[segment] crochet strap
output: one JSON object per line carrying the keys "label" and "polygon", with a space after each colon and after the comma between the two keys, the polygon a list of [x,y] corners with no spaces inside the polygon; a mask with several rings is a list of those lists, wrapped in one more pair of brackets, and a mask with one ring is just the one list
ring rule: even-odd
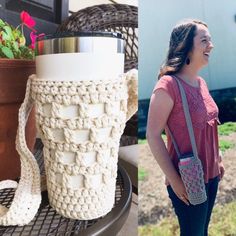
{"label": "crochet strap", "polygon": [[125,74],[126,84],[127,82],[128,96],[128,101],[127,108],[128,108],[126,117],[126,121],[130,119],[135,113],[138,109],[138,73],[137,69],[133,69],[129,71]]}
{"label": "crochet strap", "polygon": [[[189,108],[186,96],[184,89],[179,80],[176,76],[174,76],[176,79],[180,92],[182,100],[184,112],[185,117],[187,125],[189,135],[192,148],[193,153],[195,158],[198,158],[198,155],[196,143],[194,135],[194,133],[191,118],[189,110]],[[173,135],[168,126],[167,125],[167,129],[170,134],[174,147],[179,158],[181,155],[176,142]]]}
{"label": "crochet strap", "polygon": [[26,143],[25,136],[25,128],[28,117],[32,108],[32,101],[30,97],[31,78],[29,78],[27,84],[26,93],[24,101],[19,110],[18,122],[19,122],[17,133],[16,142],[16,149],[20,155],[21,165],[21,177],[19,183],[15,182],[17,181],[5,180],[0,182],[0,189],[11,188],[16,188],[15,194],[12,202],[9,208],[0,205],[0,225],[8,226],[13,225],[24,225],[29,223],[34,217],[38,210],[41,201],[40,180],[40,173],[38,165],[33,155],[29,150]]}

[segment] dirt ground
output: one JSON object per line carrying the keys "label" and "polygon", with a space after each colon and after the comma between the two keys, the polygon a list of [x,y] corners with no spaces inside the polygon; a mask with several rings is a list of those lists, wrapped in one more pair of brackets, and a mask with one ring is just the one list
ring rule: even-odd
{"label": "dirt ground", "polygon": [[[162,218],[174,213],[171,207],[171,203],[168,197],[166,189],[164,182],[164,176],[162,172],[151,153],[148,144],[139,144],[139,150],[140,155],[139,158],[139,167],[145,170],[147,174],[143,181],[139,181],[139,225],[148,224],[155,224],[159,222]],[[223,155],[223,162],[226,170],[225,175],[219,186],[219,190],[216,201],[216,204],[224,204],[236,200],[236,145],[230,149],[225,151]],[[220,139],[230,141],[236,144],[236,133],[233,133],[228,136],[221,136]]]}

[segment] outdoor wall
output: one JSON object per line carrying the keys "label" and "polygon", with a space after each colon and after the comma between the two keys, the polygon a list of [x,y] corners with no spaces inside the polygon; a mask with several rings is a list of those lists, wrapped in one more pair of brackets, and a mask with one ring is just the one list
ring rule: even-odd
{"label": "outdoor wall", "polygon": [[143,0],[139,0],[139,86],[139,100],[147,99],[150,97],[153,87],[157,80],[157,74],[160,66],[165,58],[168,46],[170,34],[172,29],[181,19],[188,18],[197,18],[205,21],[208,25],[212,38],[214,46],[215,47],[211,54],[209,65],[201,71],[200,75],[204,77],[208,85],[210,90],[214,90],[233,87],[236,87],[236,24],[235,20],[236,10],[236,0],[230,0],[226,1],[218,0],[177,0],[167,0],[163,1],[157,0],[151,0],[147,1]]}

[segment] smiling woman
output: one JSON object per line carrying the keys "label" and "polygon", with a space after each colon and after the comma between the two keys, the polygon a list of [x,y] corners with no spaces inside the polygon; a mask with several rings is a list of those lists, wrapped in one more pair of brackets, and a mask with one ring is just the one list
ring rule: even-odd
{"label": "smiling woman", "polygon": [[[219,151],[217,127],[218,117],[218,109],[209,92],[206,83],[198,74],[201,68],[208,64],[209,56],[213,46],[207,24],[199,20],[186,20],[174,27],[170,38],[169,49],[166,60],[160,70],[159,79],[153,91],[150,101],[147,128],[147,139],[153,155],[166,176],[166,183],[168,192],[179,221],[181,236],[200,236],[207,235],[212,209],[213,208],[218,187],[218,183],[224,174],[224,168]],[[167,136],[167,148],[165,145],[161,135],[165,128]]]}
{"label": "smiling woman", "polygon": [[[196,75],[197,71],[201,69],[201,67],[207,64],[207,61],[203,60],[203,55],[207,54],[207,56],[213,47],[213,45],[211,41],[211,37],[206,24],[197,20],[193,20],[190,22],[186,20],[186,21],[176,26],[173,30],[171,36],[167,58],[160,71],[159,78],[164,75],[169,74],[174,74],[179,73],[182,68],[182,71],[185,69],[190,69],[191,73]],[[191,61],[191,67],[182,67],[186,64],[189,65]],[[191,80],[193,76],[191,74],[191,78],[188,79]]]}
{"label": "smiling woman", "polygon": [[190,54],[190,55],[192,58],[192,62],[195,62],[196,64],[196,70],[198,65],[200,70],[201,68],[201,67],[208,64],[208,61],[210,53],[213,48],[213,44],[212,43],[210,34],[208,28],[204,25],[199,25],[201,24],[197,25],[197,33],[195,37],[194,38],[194,46],[192,51]]}

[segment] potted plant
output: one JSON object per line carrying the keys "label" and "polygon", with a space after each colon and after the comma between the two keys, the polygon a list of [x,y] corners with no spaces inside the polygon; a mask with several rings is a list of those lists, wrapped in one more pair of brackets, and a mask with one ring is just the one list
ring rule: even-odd
{"label": "potted plant", "polygon": [[[12,26],[0,19],[0,180],[9,179],[15,179],[20,176],[20,160],[17,152],[15,148],[15,140],[18,123],[18,111],[21,104],[23,102],[28,76],[35,73],[34,48],[34,44],[37,37],[36,31],[34,28],[35,22],[27,12],[24,11],[20,14],[22,23],[16,28]],[[35,122],[33,111],[32,110],[26,129],[26,138],[28,147],[32,150],[34,146],[36,133]],[[26,42],[23,31],[25,26],[32,31],[30,35],[32,42],[30,46],[26,46]]]}

